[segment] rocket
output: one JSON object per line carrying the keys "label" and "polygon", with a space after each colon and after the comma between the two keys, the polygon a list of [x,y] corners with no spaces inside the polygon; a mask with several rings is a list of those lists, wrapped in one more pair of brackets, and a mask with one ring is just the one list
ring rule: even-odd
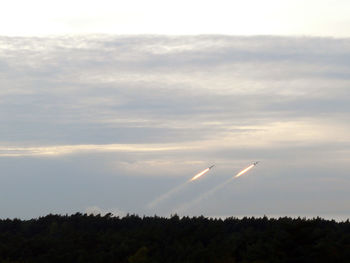
{"label": "rocket", "polygon": [[204,170],[197,174],[191,179],[189,180],[192,181],[193,181],[199,178],[203,175],[205,174],[215,166],[215,165],[216,164],[212,165]]}

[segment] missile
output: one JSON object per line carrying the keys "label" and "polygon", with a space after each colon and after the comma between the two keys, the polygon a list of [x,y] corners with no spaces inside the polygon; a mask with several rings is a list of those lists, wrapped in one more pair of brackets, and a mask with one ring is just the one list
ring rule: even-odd
{"label": "missile", "polygon": [[204,170],[197,174],[191,179],[189,180],[192,181],[193,181],[199,178],[203,175],[205,174],[215,166],[215,165],[216,164],[212,165]]}
{"label": "missile", "polygon": [[258,161],[254,162],[253,163],[254,167],[255,166],[260,162]]}

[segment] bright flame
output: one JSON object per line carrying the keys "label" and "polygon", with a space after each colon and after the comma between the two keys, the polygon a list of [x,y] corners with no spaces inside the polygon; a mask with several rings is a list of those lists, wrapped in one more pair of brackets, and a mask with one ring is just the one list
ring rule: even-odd
{"label": "bright flame", "polygon": [[210,169],[211,168],[206,168],[206,169],[199,173],[194,176],[190,181],[193,181],[197,179],[208,172]]}
{"label": "bright flame", "polygon": [[256,165],[253,164],[249,166],[243,170],[238,173],[234,178],[236,178],[244,174],[254,167]]}
{"label": "bright flame", "polygon": [[199,178],[203,175],[207,173],[213,166],[209,167],[197,174],[191,179],[188,181],[187,181],[181,185],[178,186],[172,189],[166,193],[156,199],[147,205],[148,208],[151,209],[155,207],[160,203],[167,199],[176,193],[180,192],[183,188],[184,188],[191,182]]}
{"label": "bright flame", "polygon": [[[255,164],[251,164],[251,165],[241,171],[235,176],[230,178],[224,182],[218,185],[212,189],[205,193],[204,193],[201,195],[196,199],[191,202],[184,204],[177,208],[172,212],[176,213],[186,211],[187,209],[200,202],[204,199],[209,197],[209,196],[213,194],[217,191],[221,189],[226,185],[232,181],[233,179],[238,177],[242,175],[247,172],[255,166]],[[194,180],[202,175],[207,172],[208,172],[209,167],[191,179],[191,181]]]}

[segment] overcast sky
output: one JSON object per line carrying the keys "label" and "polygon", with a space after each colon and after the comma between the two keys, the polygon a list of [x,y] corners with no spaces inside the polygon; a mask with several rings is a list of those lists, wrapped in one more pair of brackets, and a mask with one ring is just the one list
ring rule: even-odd
{"label": "overcast sky", "polygon": [[118,1],[112,0],[53,0],[49,1],[43,0],[13,0],[2,3],[0,11],[0,35],[24,35],[28,36],[68,34],[100,33],[115,34],[218,34],[253,35],[296,35],[319,36],[348,37],[350,25],[350,2],[346,0],[261,0],[180,0],[176,1],[156,0],[145,1],[141,0]]}
{"label": "overcast sky", "polygon": [[[284,215],[349,217],[350,161],[350,40],[345,29],[349,27],[349,1],[201,1],[178,1],[169,5],[164,1],[130,1],[123,3],[104,1],[91,1],[8,1],[0,11],[0,168],[0,217],[38,217],[48,213],[107,212],[169,215],[176,212],[182,215],[229,216],[254,215]],[[202,179],[186,185],[150,210],[148,204],[214,163],[215,167]],[[198,202],[192,201],[235,175],[254,161],[262,161],[253,170]]]}

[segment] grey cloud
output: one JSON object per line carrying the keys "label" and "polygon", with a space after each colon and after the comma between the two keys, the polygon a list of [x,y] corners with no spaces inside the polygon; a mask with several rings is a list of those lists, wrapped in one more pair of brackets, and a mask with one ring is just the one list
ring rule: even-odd
{"label": "grey cloud", "polygon": [[[300,199],[296,195],[304,180],[316,181],[321,190],[328,191],[324,178],[330,175],[344,187],[350,185],[345,175],[348,170],[349,150],[349,69],[350,39],[291,37],[237,37],[211,36],[170,37],[164,36],[96,36],[37,38],[22,38],[0,37],[0,146],[47,147],[86,144],[150,144],[165,145],[171,143],[184,147],[184,151],[136,152],[70,152],[66,155],[25,157],[0,157],[4,182],[2,191],[16,190],[20,195],[10,194],[10,202],[2,201],[0,208],[9,215],[32,215],[49,212],[52,204],[60,211],[83,210],[91,206],[119,208],[125,211],[143,211],[143,205],[214,161],[217,165],[217,180],[231,174],[254,159],[264,161],[258,179],[261,189],[249,189],[250,181],[236,193],[220,193],[208,204],[192,211],[212,214],[233,211],[226,206],[216,206],[215,201],[244,196],[243,204],[233,203],[243,213],[248,205],[257,202],[252,212],[262,212],[266,201],[266,210],[277,213],[286,211],[278,207],[304,212],[313,205],[300,206]],[[188,201],[208,185],[204,184],[173,202]],[[348,197],[342,189],[337,196],[333,187],[329,192],[328,204],[333,204],[335,198]],[[20,200],[27,200],[25,204],[39,202],[39,208],[31,212],[22,206]],[[50,191],[67,196],[46,201],[42,197]],[[318,211],[328,210],[315,200],[323,193],[314,190],[312,201],[317,203]],[[336,165],[339,173],[332,175],[332,164]],[[300,196],[309,197],[308,189],[304,189]],[[332,212],[344,212],[344,206],[340,206]],[[23,213],[15,212],[23,208]]]}

